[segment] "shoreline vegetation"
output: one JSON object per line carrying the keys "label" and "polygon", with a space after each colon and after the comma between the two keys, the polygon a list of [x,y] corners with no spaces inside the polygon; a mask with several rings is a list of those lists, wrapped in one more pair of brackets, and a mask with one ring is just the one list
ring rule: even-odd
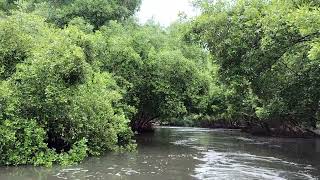
{"label": "shoreline vegetation", "polygon": [[32,0],[1,0],[0,5],[0,166],[32,165],[49,167],[56,163],[65,166],[81,162],[89,156],[99,156],[111,151],[135,151],[137,145],[133,138],[135,132],[141,133],[152,129],[152,122],[167,123],[172,125],[220,128],[240,128],[244,131],[256,135],[283,137],[315,137],[320,119],[320,3],[316,0],[249,0],[225,1],[195,0],[194,4],[202,13],[198,16],[191,19],[180,13],[179,19],[169,27],[164,28],[152,20],[141,26],[134,17],[140,6],[142,0],[70,0],[66,1]]}
{"label": "shoreline vegetation", "polygon": [[[163,122],[157,125],[161,126],[184,127],[194,127],[214,129],[218,129],[241,130],[242,132],[250,134],[256,136],[273,137],[284,138],[320,138],[320,133],[319,129],[312,129],[304,127],[300,127],[288,124],[280,124],[278,123],[271,126],[263,122],[252,122],[250,125],[246,122],[233,122],[222,120],[216,121],[205,121],[198,123],[194,123],[182,125],[180,124],[178,125],[173,123],[167,122]],[[154,132],[154,127],[150,126],[143,132]]]}

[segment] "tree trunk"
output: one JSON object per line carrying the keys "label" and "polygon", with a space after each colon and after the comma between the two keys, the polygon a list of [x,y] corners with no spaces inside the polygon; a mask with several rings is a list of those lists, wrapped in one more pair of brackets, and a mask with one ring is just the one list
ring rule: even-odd
{"label": "tree trunk", "polygon": [[153,132],[154,130],[152,125],[152,121],[156,119],[158,117],[149,115],[148,114],[144,112],[141,112],[137,114],[136,118],[133,119],[135,120],[131,122],[131,127],[134,132],[142,133],[145,132]]}

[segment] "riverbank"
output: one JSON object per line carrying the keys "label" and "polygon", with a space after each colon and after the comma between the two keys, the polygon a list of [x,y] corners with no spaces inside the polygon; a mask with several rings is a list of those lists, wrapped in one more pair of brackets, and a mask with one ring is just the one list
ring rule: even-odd
{"label": "riverbank", "polygon": [[159,124],[165,126],[188,127],[195,127],[215,129],[238,129],[246,133],[256,136],[276,137],[293,138],[320,138],[320,129],[312,129],[286,122],[263,122],[259,121],[249,122],[240,121],[234,120],[236,121],[224,120],[210,120],[204,119],[206,120],[192,121],[192,120],[185,124],[175,124],[174,121],[170,123],[165,123]]}
{"label": "riverbank", "polygon": [[320,138],[320,135],[319,130],[314,130],[297,126],[293,126],[286,124],[276,127],[263,127],[259,126],[247,127],[242,128],[242,131],[248,133],[252,135],[259,136],[267,136],[276,137],[295,138]]}

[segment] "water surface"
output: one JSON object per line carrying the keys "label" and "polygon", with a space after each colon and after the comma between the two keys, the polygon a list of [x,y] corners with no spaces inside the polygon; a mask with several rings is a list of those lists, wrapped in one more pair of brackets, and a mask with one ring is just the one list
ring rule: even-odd
{"label": "water surface", "polygon": [[137,137],[138,147],[138,152],[121,154],[112,153],[99,158],[90,158],[81,164],[66,168],[57,166],[49,169],[29,166],[21,167],[16,167],[0,168],[0,180],[61,180],[65,179],[92,180],[104,179],[111,180],[129,179],[136,180],[164,180],[168,179],[177,180],[200,179],[217,180],[266,179],[320,179],[320,140],[312,139],[290,139],[254,137],[237,131],[223,130],[217,130],[194,128],[177,128],[163,127],[157,129],[155,134],[148,134]]}

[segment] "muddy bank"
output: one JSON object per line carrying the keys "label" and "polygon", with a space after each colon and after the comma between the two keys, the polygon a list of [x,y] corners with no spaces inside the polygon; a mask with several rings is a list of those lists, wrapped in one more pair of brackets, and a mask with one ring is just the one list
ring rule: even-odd
{"label": "muddy bank", "polygon": [[290,124],[281,124],[277,126],[273,126],[269,124],[265,123],[261,123],[263,124],[256,124],[248,126],[243,127],[241,128],[243,132],[249,133],[256,136],[267,136],[278,137],[297,138],[319,138],[320,134],[315,130],[303,127]]}
{"label": "muddy bank", "polygon": [[[247,122],[249,121],[233,120],[201,120],[203,121],[198,121],[193,124],[192,123],[192,127],[196,127],[216,129],[241,129],[241,131],[257,136],[283,137],[290,138],[320,138],[320,130],[313,129],[304,127],[301,125],[285,121],[265,121],[267,122],[259,121],[253,121]],[[182,125],[170,124],[163,124],[166,126],[180,126]]]}

